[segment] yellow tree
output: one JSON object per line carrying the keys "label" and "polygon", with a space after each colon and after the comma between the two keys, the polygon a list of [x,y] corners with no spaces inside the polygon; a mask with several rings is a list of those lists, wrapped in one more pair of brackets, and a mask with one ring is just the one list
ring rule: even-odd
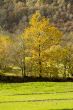
{"label": "yellow tree", "polygon": [[1,65],[5,67],[8,62],[7,63],[7,59],[10,57],[8,57],[9,53],[10,41],[9,36],[4,35],[0,35],[0,67]]}
{"label": "yellow tree", "polygon": [[39,70],[39,76],[43,75],[42,74],[42,66],[47,58],[46,59],[45,53],[49,51],[46,50],[51,49],[49,48],[53,45],[58,45],[60,42],[60,38],[61,40],[62,35],[61,31],[49,22],[49,19],[44,17],[45,16],[41,16],[41,15],[38,11],[34,14],[33,15],[29,22],[29,26],[27,27],[23,33],[24,41],[25,39],[27,48],[28,49],[30,54],[31,54],[32,58],[33,59],[37,61],[36,63],[38,64]]}
{"label": "yellow tree", "polygon": [[[68,58],[67,57],[69,53],[67,48],[64,47],[60,45],[54,45],[53,47],[52,45],[48,51],[49,61],[47,66],[50,68],[51,67],[53,71],[53,68],[52,67],[56,68],[55,69],[50,76],[51,76],[51,75],[56,77],[57,75],[58,77],[58,73],[62,74],[60,76],[64,75],[65,76],[66,76],[66,72],[67,60]],[[56,70],[56,71],[55,72],[55,70]],[[58,71],[58,72],[57,73],[57,71]],[[60,73],[60,71],[61,71],[61,72]]]}
{"label": "yellow tree", "polygon": [[[53,72],[51,72],[52,74],[52,76],[56,76],[57,73],[57,76],[59,72],[61,77],[62,76],[65,78],[70,76],[68,75],[72,75],[73,71],[73,45],[71,43],[68,45],[63,46],[59,45],[55,45],[50,47],[50,49],[49,49],[47,54],[45,54],[49,56],[49,63],[48,61],[47,65],[50,69],[51,66],[52,69],[51,69]],[[53,70],[53,66],[55,69],[54,71]],[[57,71],[58,68],[58,73]]]}

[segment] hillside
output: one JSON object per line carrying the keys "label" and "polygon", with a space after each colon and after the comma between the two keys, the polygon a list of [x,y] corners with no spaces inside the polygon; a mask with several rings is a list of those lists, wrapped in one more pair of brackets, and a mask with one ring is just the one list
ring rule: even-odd
{"label": "hillside", "polygon": [[18,34],[22,32],[23,30],[28,24],[29,19],[33,13],[37,10],[39,10],[41,13],[43,15],[50,19],[51,22],[53,23],[62,30],[62,31],[67,32],[73,31],[73,0],[0,0],[0,29],[1,31],[5,31],[9,33],[14,33]]}

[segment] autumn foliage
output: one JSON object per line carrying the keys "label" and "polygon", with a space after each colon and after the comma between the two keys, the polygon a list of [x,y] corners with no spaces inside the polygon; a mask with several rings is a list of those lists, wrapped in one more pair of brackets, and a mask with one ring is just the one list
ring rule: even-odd
{"label": "autumn foliage", "polygon": [[73,57],[73,48],[72,44],[68,45],[67,44],[63,45],[63,32],[62,32],[50,22],[50,20],[44,16],[41,15],[40,12],[37,11],[31,18],[29,22],[29,23],[28,27],[24,30],[22,34],[18,36],[14,39],[10,37],[6,36],[0,35],[0,69],[3,70],[7,67],[18,67],[21,69],[23,78],[24,77],[27,76],[42,77],[55,78],[64,77],[64,78],[68,77],[72,77],[73,73],[73,63],[72,65]]}

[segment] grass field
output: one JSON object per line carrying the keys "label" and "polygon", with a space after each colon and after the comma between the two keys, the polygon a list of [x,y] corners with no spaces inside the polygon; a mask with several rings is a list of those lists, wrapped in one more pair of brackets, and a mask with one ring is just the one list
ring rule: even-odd
{"label": "grass field", "polygon": [[36,83],[32,82],[34,83],[14,83],[8,84],[8,83],[6,84],[0,83],[0,110],[54,110],[52,109],[57,110],[73,110],[73,83],[71,82],[58,82],[60,83],[56,82],[34,82]]}

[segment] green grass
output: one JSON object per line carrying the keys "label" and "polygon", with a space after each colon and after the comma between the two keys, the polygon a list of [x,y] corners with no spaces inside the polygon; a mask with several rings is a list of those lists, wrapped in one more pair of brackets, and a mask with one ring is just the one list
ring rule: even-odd
{"label": "green grass", "polygon": [[73,110],[73,83],[71,82],[58,82],[60,83],[56,82],[36,82],[34,83],[20,83],[16,84],[18,83],[13,84],[15,83],[7,84],[9,83],[5,84],[1,83],[0,86],[0,110],[53,110],[51,109],[58,110],[64,110],[71,109]]}

